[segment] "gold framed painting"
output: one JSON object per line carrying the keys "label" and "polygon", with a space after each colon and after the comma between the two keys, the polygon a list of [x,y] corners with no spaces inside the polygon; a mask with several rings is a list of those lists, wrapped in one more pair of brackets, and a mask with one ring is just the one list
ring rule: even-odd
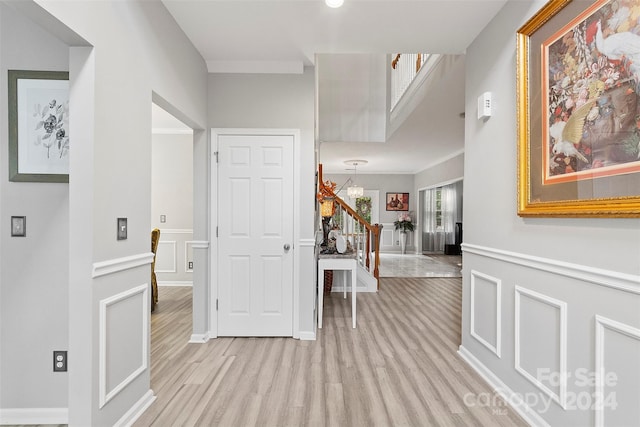
{"label": "gold framed painting", "polygon": [[598,0],[594,2],[563,0],[551,0],[517,32],[517,107],[518,129],[518,215],[528,217],[640,217],[640,0]]}

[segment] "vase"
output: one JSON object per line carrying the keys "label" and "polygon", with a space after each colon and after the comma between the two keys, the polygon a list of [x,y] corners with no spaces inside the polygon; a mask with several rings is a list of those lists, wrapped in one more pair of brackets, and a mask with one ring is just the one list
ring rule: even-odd
{"label": "vase", "polygon": [[405,231],[401,231],[400,234],[400,240],[401,254],[405,255],[406,250],[407,236],[407,232]]}

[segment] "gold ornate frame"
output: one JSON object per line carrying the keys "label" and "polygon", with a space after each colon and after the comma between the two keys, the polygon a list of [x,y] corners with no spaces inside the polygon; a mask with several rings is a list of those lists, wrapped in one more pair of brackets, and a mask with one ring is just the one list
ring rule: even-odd
{"label": "gold ornate frame", "polygon": [[543,84],[542,43],[552,35],[592,10],[603,6],[610,2],[603,0],[599,0],[592,5],[570,0],[551,0],[517,31],[517,101],[518,155],[518,215],[524,217],[640,217],[640,173],[632,173],[601,177],[596,175],[571,182],[548,184],[542,183],[543,165],[541,159],[543,150],[542,145],[543,97],[548,95],[542,91],[549,85]]}

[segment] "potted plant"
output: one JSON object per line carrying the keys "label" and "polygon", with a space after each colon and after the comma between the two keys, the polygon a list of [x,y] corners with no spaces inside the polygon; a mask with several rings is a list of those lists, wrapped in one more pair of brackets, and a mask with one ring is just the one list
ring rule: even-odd
{"label": "potted plant", "polygon": [[405,255],[406,247],[407,235],[407,231],[413,231],[414,227],[410,213],[400,213],[397,220],[394,223],[395,229],[400,231],[400,239],[401,253]]}

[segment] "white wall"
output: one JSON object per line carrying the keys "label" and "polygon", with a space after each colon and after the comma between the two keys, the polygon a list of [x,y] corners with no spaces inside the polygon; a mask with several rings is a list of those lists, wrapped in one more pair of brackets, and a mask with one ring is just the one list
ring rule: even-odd
{"label": "white wall", "polygon": [[[69,184],[8,182],[8,126],[7,69],[67,71],[69,63],[68,49],[60,40],[52,36],[6,5],[0,3],[0,88],[0,132],[3,136],[0,140],[0,200],[0,340],[0,413],[0,423],[6,417],[21,413],[24,408],[67,408],[68,374],[52,372],[54,350],[66,350],[68,346],[68,314]],[[11,215],[26,216],[27,237],[10,237],[10,219]]]}
{"label": "white wall", "polygon": [[[624,219],[520,218],[516,214],[517,175],[515,87],[516,45],[515,33],[545,2],[509,2],[467,50],[466,99],[466,125],[464,191],[463,322],[461,353],[496,386],[531,403],[530,422],[543,425],[595,425],[595,412],[575,404],[575,398],[592,399],[594,386],[584,385],[577,376],[580,372],[594,373],[598,352],[602,352],[604,369],[617,375],[617,384],[605,392],[614,392],[619,403],[617,410],[604,409],[605,425],[636,425],[638,420],[640,336],[636,335],[640,329],[640,219]],[[565,370],[569,376],[566,389],[567,410],[554,401],[546,409],[542,401],[549,399],[540,386],[546,386],[552,394],[561,395],[561,386],[537,374],[545,369],[556,372]],[[492,92],[496,113],[486,122],[475,120],[477,96],[486,91]],[[604,344],[597,340],[598,329],[603,332]],[[597,315],[616,322],[613,327]],[[525,373],[539,379],[537,385]]]}
{"label": "white wall", "polygon": [[[69,425],[113,425],[119,421],[124,422],[151,401],[147,329],[149,324],[147,291],[150,280],[151,154],[151,105],[152,99],[194,129],[194,147],[199,148],[206,140],[206,65],[160,2],[43,2],[38,2],[46,11],[36,7],[32,11],[40,20],[62,22],[57,28],[71,29],[89,42],[82,45],[70,45],[68,61],[71,87],[71,133],[81,144],[72,144],[71,169],[69,188],[69,398]],[[128,217],[128,239],[117,241],[115,234],[117,217]],[[196,231],[207,228],[201,222],[194,225]],[[200,280],[206,281],[206,272],[199,275]]]}
{"label": "white wall", "polygon": [[209,74],[209,125],[213,128],[275,128],[300,129],[301,141],[301,151],[298,155],[301,177],[299,184],[300,211],[296,213],[300,219],[299,241],[294,244],[294,250],[298,250],[299,270],[299,277],[294,279],[294,286],[300,286],[299,301],[300,311],[299,326],[301,339],[315,337],[314,307],[315,303],[315,283],[310,272],[316,271],[314,254],[315,240],[313,219],[315,210],[314,105],[314,69],[305,68],[303,75],[270,75],[246,74],[242,75],[220,74]]}
{"label": "white wall", "polygon": [[[189,134],[154,134],[152,138],[152,152],[151,227],[161,229],[159,245],[156,258],[156,272],[158,283],[162,285],[187,285],[192,283],[192,274],[188,264],[193,261],[193,137]],[[165,223],[161,222],[161,215],[165,216]]]}

